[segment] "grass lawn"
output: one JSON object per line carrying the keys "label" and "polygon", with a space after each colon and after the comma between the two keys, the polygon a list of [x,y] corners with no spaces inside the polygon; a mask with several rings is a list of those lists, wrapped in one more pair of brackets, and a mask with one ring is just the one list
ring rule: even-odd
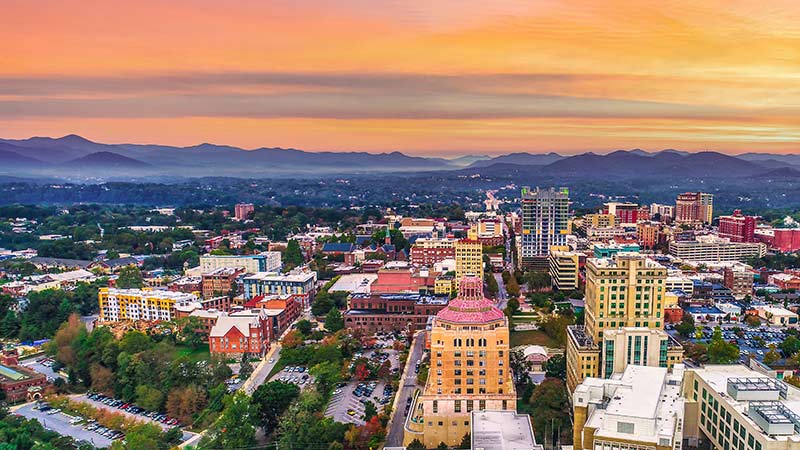
{"label": "grass lawn", "polygon": [[175,347],[177,351],[177,356],[187,356],[190,360],[194,361],[207,360],[211,357],[207,346],[201,346],[196,349],[192,349],[188,347],[179,345]]}
{"label": "grass lawn", "polygon": [[525,323],[538,322],[540,318],[540,316],[532,315],[513,315],[512,318],[513,323]]}
{"label": "grass lawn", "polygon": [[556,348],[561,346],[553,339],[548,336],[541,330],[533,330],[529,331],[510,331],[510,343],[512,348],[521,345],[539,345],[547,347]]}

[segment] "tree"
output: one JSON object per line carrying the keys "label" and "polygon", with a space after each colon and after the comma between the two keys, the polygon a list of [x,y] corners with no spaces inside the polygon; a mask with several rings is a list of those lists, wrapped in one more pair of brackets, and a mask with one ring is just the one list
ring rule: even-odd
{"label": "tree", "polygon": [[532,410],[537,412],[533,416],[533,427],[537,436],[537,440],[544,440],[545,436],[552,437],[552,430],[559,428],[566,430],[570,428],[569,421],[569,406],[566,388],[562,380],[554,378],[546,378],[542,383],[535,388],[529,400]]}
{"label": "tree", "polygon": [[746,324],[751,327],[754,328],[758,327],[761,325],[761,321],[759,317],[755,315],[751,314],[747,314],[744,319]]}
{"label": "tree", "polygon": [[519,297],[520,293],[520,288],[515,277],[511,276],[505,286],[507,293],[510,298],[515,298]]}
{"label": "tree", "polygon": [[298,241],[293,239],[288,241],[287,246],[284,252],[283,257],[283,263],[286,270],[290,270],[293,268],[300,266],[304,263],[304,258],[300,247]]}
{"label": "tree", "polygon": [[470,433],[466,433],[462,438],[461,442],[458,448],[461,449],[467,449],[467,450],[471,449],[471,435]]}
{"label": "tree", "polygon": [[544,364],[544,368],[546,373],[546,377],[549,377],[561,379],[566,379],[566,360],[564,355],[557,354],[548,359]]}
{"label": "tree", "polygon": [[505,311],[506,315],[510,317],[514,315],[515,313],[519,311],[520,304],[518,299],[516,296],[509,298]]}
{"label": "tree", "polygon": [[121,269],[116,280],[115,285],[118,288],[125,289],[129,288],[138,289],[144,287],[144,281],[140,269],[134,265],[129,265]]}
{"label": "tree", "polygon": [[148,410],[157,411],[161,409],[164,397],[163,393],[159,390],[146,385],[141,385],[136,387],[136,399],[138,406]]}
{"label": "tree", "polygon": [[377,415],[377,410],[373,402],[371,401],[367,401],[364,403],[365,409],[365,416],[363,420],[368,421]]}
{"label": "tree", "polygon": [[90,373],[92,390],[110,395],[114,395],[113,385],[114,387],[114,375],[111,370],[98,364],[92,364]]}
{"label": "tree", "polygon": [[284,348],[289,349],[296,348],[304,344],[304,340],[303,335],[297,330],[288,331],[281,341]]}
{"label": "tree", "polygon": [[365,362],[360,362],[362,363],[357,364],[355,368],[355,376],[357,380],[362,381],[369,379],[370,375],[370,371]]}
{"label": "tree", "polygon": [[412,440],[406,448],[406,450],[427,450],[424,444],[417,439],[415,438],[416,439]]}
{"label": "tree", "polygon": [[440,443],[436,448],[436,450],[449,450],[449,449],[448,445],[444,442],[440,442]]}
{"label": "tree", "polygon": [[226,405],[221,417],[215,425],[215,430],[209,433],[212,441],[212,446],[216,448],[246,448],[251,447],[256,444],[255,435],[255,426],[258,416],[257,410],[251,402],[250,397],[240,391],[232,396],[227,398],[225,404]]}
{"label": "tree", "polygon": [[256,409],[258,416],[259,422],[264,428],[267,434],[271,433],[278,424],[280,417],[294,400],[299,396],[300,390],[298,386],[292,383],[288,383],[279,381],[275,381],[263,384],[256,389],[252,396],[252,402]]}
{"label": "tree", "polygon": [[730,364],[738,360],[740,352],[738,347],[734,344],[727,342],[723,339],[721,329],[717,326],[714,330],[710,343],[708,346],[708,354],[709,362],[713,364]]}
{"label": "tree", "polygon": [[525,357],[524,353],[521,349],[511,350],[509,354],[510,360],[510,364],[514,378],[517,383],[529,381],[529,374],[532,370],[532,362]]}
{"label": "tree", "polygon": [[682,320],[679,324],[675,325],[675,330],[682,336],[686,337],[690,337],[695,331],[695,326],[694,319],[692,315],[687,313],[684,313]]}
{"label": "tree", "polygon": [[202,410],[206,403],[206,393],[202,391],[197,387],[193,385],[184,387],[176,388],[169,392],[166,404],[167,413],[181,422],[185,424],[191,424],[193,421],[193,415]]}
{"label": "tree", "polygon": [[245,380],[249,378],[252,374],[254,370],[253,366],[252,366],[246,353],[242,355],[239,375],[240,379]]}
{"label": "tree", "polygon": [[303,320],[298,321],[296,325],[296,329],[305,336],[309,335],[312,329],[312,324],[309,320],[305,319],[301,319]]}
{"label": "tree", "polygon": [[764,364],[768,365],[768,366],[773,364],[780,360],[780,354],[777,350],[777,348],[774,344],[769,346],[769,350],[764,356],[763,360]]}
{"label": "tree", "polygon": [[488,272],[487,271],[484,277],[487,288],[487,292],[493,296],[495,296],[499,291],[499,286],[496,279],[492,273]]}
{"label": "tree", "polygon": [[780,343],[778,347],[781,351],[785,358],[790,358],[800,350],[800,339],[794,336],[789,335],[784,341]]}
{"label": "tree", "polygon": [[326,316],[325,323],[325,328],[332,332],[336,332],[344,328],[344,321],[341,312],[335,307],[330,310]]}

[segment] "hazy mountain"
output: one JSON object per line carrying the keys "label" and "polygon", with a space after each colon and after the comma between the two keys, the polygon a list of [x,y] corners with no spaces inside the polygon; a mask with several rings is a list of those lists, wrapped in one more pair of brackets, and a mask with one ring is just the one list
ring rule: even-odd
{"label": "hazy mountain", "polygon": [[543,154],[539,154],[524,152],[517,152],[504,155],[485,160],[477,161],[468,167],[473,168],[488,167],[497,164],[532,165],[546,165],[564,158],[564,157],[554,152]]}
{"label": "hazy mountain", "polygon": [[800,154],[784,154],[762,153],[743,153],[745,154],[736,155],[737,158],[750,161],[759,162],[769,160],[778,161],[787,164],[800,166]]}
{"label": "hazy mountain", "polygon": [[103,151],[90,154],[73,160],[63,164],[63,167],[78,169],[93,169],[132,170],[153,169],[152,165],[137,160],[129,157],[110,152]]}
{"label": "hazy mountain", "polygon": [[456,158],[450,159],[448,160],[450,164],[460,167],[466,167],[471,165],[479,161],[483,161],[492,159],[492,157],[488,155],[467,155]]}
{"label": "hazy mountain", "polygon": [[0,143],[0,168],[8,168],[7,174],[14,174],[19,168],[38,168],[47,166],[48,164],[40,160],[26,156],[15,151],[15,147],[4,143]]}

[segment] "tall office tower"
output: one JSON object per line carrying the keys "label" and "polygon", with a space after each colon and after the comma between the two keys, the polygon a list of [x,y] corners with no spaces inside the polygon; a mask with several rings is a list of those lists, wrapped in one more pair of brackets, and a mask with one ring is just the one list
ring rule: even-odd
{"label": "tall office tower", "polygon": [[483,280],[477,277],[466,277],[460,280],[459,295],[435,316],[430,333],[430,368],[427,381],[422,392],[413,402],[406,420],[404,442],[406,446],[416,438],[428,448],[432,448],[443,442],[451,446],[457,445],[470,430],[471,412],[476,411],[516,411],[516,395],[510,368],[509,354],[510,350],[508,320],[492,301],[482,295]]}
{"label": "tall office tower", "polygon": [[682,361],[683,350],[679,343],[663,331],[663,306],[667,273],[666,268],[642,255],[634,253],[618,253],[614,259],[604,258],[588,259],[586,265],[585,326],[570,326],[567,330],[567,385],[571,392],[585,377],[609,376],[623,370],[627,364],[651,365],[669,367]]}
{"label": "tall office tower", "polygon": [[719,216],[719,237],[728,238],[732,242],[755,242],[755,233],[756,217],[742,215],[741,210],[735,210],[732,216]]}
{"label": "tall office tower", "polygon": [[675,215],[676,222],[681,223],[711,223],[713,216],[713,194],[698,192],[686,192],[678,195],[676,200]]}
{"label": "tall office tower", "polygon": [[547,259],[552,246],[565,246],[568,233],[569,209],[569,193],[567,188],[542,190],[538,188],[532,191],[527,187],[523,187],[521,196],[522,222],[522,230],[520,252],[522,267],[547,270],[548,266]]}
{"label": "tall office tower", "polygon": [[456,280],[460,280],[465,276],[471,275],[479,277],[483,280],[483,266],[482,245],[478,240],[462,239],[455,243]]}

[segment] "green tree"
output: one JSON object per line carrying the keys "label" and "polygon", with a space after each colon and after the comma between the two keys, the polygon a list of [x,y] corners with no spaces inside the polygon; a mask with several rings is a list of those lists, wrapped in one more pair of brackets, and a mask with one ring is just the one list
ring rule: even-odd
{"label": "green tree", "polygon": [[514,315],[515,313],[519,311],[520,305],[519,301],[517,297],[512,297],[508,300],[507,305],[505,311],[508,316],[510,317]]}
{"label": "green tree", "polygon": [[251,363],[247,354],[245,352],[242,356],[241,361],[239,376],[242,380],[246,380],[253,374],[254,368]]}
{"label": "green tree", "polygon": [[377,415],[377,410],[373,402],[371,401],[367,401],[364,403],[365,409],[365,414],[364,421],[368,421],[373,417]]}
{"label": "green tree", "polygon": [[424,444],[417,439],[413,439],[406,448],[406,450],[427,450]]}
{"label": "green tree", "polygon": [[467,449],[467,450],[471,449],[471,435],[470,433],[466,433],[462,438],[461,442],[458,448],[461,449]]}
{"label": "green tree", "polygon": [[220,418],[215,425],[213,431],[209,431],[208,437],[211,442],[210,447],[221,448],[245,448],[254,446],[256,442],[255,436],[258,413],[256,408],[251,402],[250,397],[240,391],[225,400],[225,407]]}
{"label": "green tree", "polygon": [[782,352],[784,357],[788,359],[800,351],[800,339],[794,336],[789,335],[784,341],[780,343],[778,347]]}
{"label": "green tree", "polygon": [[723,339],[721,329],[717,326],[714,330],[712,337],[707,349],[708,359],[711,364],[731,364],[739,359],[740,352],[738,347],[734,344],[728,342]]}
{"label": "green tree", "polygon": [[533,427],[538,440],[543,441],[546,435],[549,437],[552,436],[552,430],[560,428],[566,431],[570,426],[569,421],[570,413],[566,387],[561,379],[551,378],[546,378],[542,383],[535,388],[529,400],[532,410],[537,412],[533,416]]}
{"label": "green tree", "polygon": [[436,448],[436,450],[449,450],[449,449],[448,445],[444,442],[440,442],[440,443]]}
{"label": "green tree", "polygon": [[326,316],[325,323],[325,328],[332,332],[336,332],[344,328],[344,321],[341,313],[338,308],[333,307]]}
{"label": "green tree", "polygon": [[283,264],[287,271],[293,268],[300,266],[304,263],[304,259],[299,243],[293,239],[288,241],[287,246],[284,252],[283,259]]}
{"label": "green tree", "polygon": [[296,329],[301,332],[304,336],[308,336],[310,333],[312,329],[312,324],[309,320],[305,319],[301,319],[303,320],[298,321],[296,325]]}
{"label": "green tree", "polygon": [[692,314],[684,313],[682,320],[679,324],[675,325],[675,329],[681,336],[688,337],[692,336],[695,331],[695,323]]}
{"label": "green tree", "polygon": [[770,345],[768,352],[764,355],[763,362],[767,365],[771,365],[775,363],[780,360],[781,356],[777,349],[776,345]]}
{"label": "green tree", "polygon": [[487,271],[484,276],[487,287],[487,292],[493,296],[499,292],[499,286],[496,279],[493,274]]}
{"label": "green tree", "polygon": [[564,355],[557,354],[548,359],[545,363],[543,368],[544,368],[546,373],[546,377],[556,378],[561,379],[566,379],[566,360]]}
{"label": "green tree", "polygon": [[164,397],[163,393],[159,390],[146,385],[141,385],[136,387],[136,397],[138,406],[139,406],[148,410],[156,411],[161,410],[163,403]]}
{"label": "green tree", "polygon": [[140,270],[137,266],[129,265],[121,269],[118,275],[115,286],[118,288],[125,289],[129,288],[138,289],[144,287],[144,281]]}
{"label": "green tree", "polygon": [[280,417],[294,400],[299,396],[300,390],[298,386],[292,383],[288,383],[279,381],[275,381],[263,384],[256,389],[252,396],[252,402],[255,406],[260,424],[264,427],[266,433],[268,434],[272,432],[278,424]]}

